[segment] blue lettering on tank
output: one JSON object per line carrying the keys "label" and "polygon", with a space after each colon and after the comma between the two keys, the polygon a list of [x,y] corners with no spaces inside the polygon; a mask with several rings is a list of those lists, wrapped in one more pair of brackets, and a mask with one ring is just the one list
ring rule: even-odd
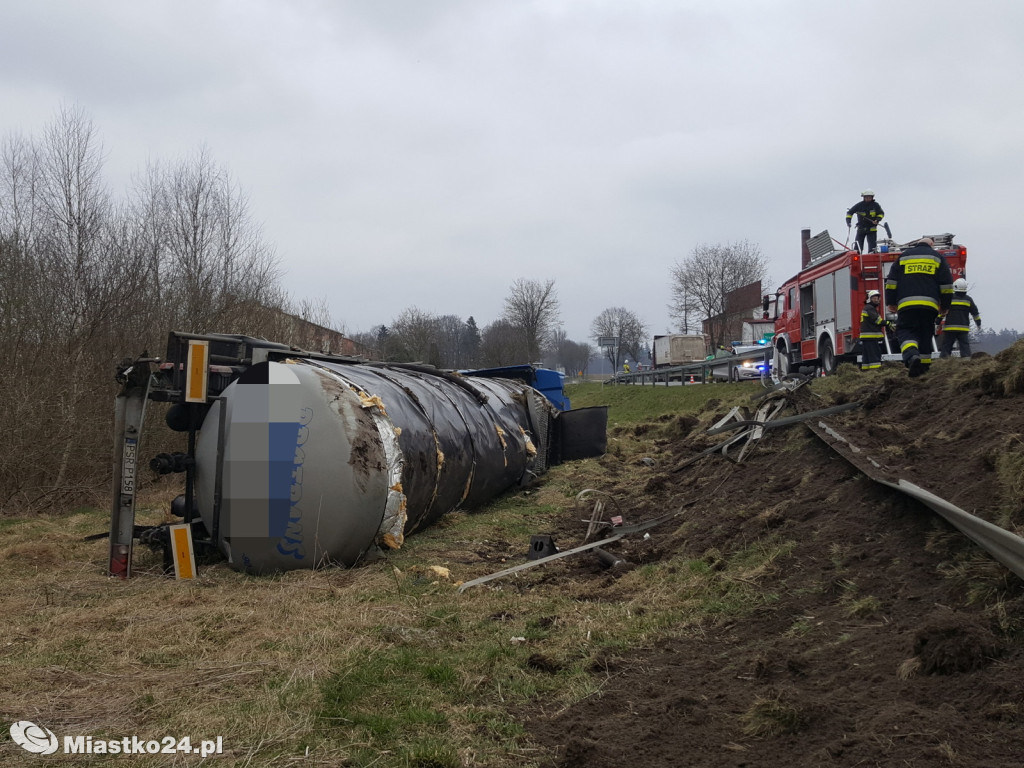
{"label": "blue lettering on tank", "polygon": [[[302,560],[306,557],[302,523],[301,525],[302,512],[299,506],[302,496],[303,468],[305,453],[301,446],[308,440],[309,434],[308,424],[312,421],[313,411],[309,408],[303,408],[299,422],[286,425],[294,429],[294,440],[289,448],[290,456],[288,471],[287,519],[283,521],[285,526],[277,535],[281,536],[276,549],[280,554]],[[271,535],[275,535],[275,531],[271,530]]]}

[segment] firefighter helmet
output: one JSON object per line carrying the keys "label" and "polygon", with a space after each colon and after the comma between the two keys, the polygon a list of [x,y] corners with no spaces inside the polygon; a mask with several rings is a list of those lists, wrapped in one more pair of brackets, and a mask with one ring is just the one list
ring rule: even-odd
{"label": "firefighter helmet", "polygon": [[869,300],[874,297],[879,296],[880,298],[881,293],[877,290],[869,290],[867,293],[867,299]]}
{"label": "firefighter helmet", "polygon": [[968,286],[967,281],[963,278],[957,278],[953,284],[953,288],[955,292],[966,292]]}
{"label": "firefighter helmet", "polygon": [[869,188],[866,188],[861,194],[861,196],[869,196],[873,197],[875,194],[873,190]]}

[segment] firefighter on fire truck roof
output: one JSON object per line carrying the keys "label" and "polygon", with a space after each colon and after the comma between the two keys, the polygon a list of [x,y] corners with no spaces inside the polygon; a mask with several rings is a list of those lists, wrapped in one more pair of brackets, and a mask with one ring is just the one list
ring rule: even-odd
{"label": "firefighter on fire truck roof", "polygon": [[981,325],[980,311],[974,301],[967,293],[967,281],[963,278],[959,278],[952,283],[954,292],[949,309],[941,323],[941,332],[939,338],[940,358],[950,357],[953,349],[954,343],[958,344],[961,358],[969,358],[971,354],[971,348],[969,338],[970,320],[973,316],[976,326],[980,331]]}
{"label": "firefighter on fire truck roof", "polygon": [[912,247],[904,251],[892,264],[885,283],[886,303],[891,311],[897,312],[896,334],[904,362],[911,378],[923,375],[930,366],[933,347],[935,321],[938,315],[947,313],[953,294],[953,281],[949,265],[941,254],[933,249],[934,240],[924,236]]}
{"label": "firefighter on fire truck roof", "polygon": [[861,194],[863,200],[849,208],[846,214],[846,222],[849,230],[851,226],[852,215],[857,214],[856,243],[858,251],[864,252],[865,238],[867,243],[868,252],[875,252],[877,243],[877,227],[884,217],[884,212],[882,208],[874,199],[874,190],[866,189]]}
{"label": "firefighter on fire truck roof", "polygon": [[883,345],[885,329],[892,324],[879,309],[881,298],[879,290],[869,290],[867,294],[867,301],[861,313],[860,320],[860,336],[862,356],[861,370],[875,370],[881,368]]}

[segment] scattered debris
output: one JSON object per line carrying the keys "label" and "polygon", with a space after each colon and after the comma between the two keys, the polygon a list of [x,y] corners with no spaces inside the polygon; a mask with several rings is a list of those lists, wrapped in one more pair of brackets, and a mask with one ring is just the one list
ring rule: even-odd
{"label": "scattered debris", "polygon": [[[597,556],[602,565],[610,569],[619,568],[630,565],[627,561],[597,546],[593,551]],[[645,537],[649,537],[649,534],[645,534]]]}
{"label": "scattered debris", "polygon": [[553,539],[550,535],[531,535],[530,546],[527,556],[527,560],[538,560],[556,554],[559,550]]}
{"label": "scattered debris", "polygon": [[[582,503],[591,497],[596,496],[589,520],[589,525],[583,541],[590,541],[600,530],[617,524],[610,521],[604,521],[604,512],[606,504],[606,499],[611,501],[616,507],[616,511],[620,511],[618,501],[609,493],[593,489],[586,489],[576,494],[575,505],[578,514],[582,514],[581,509]],[[621,513],[612,518],[612,520],[618,519],[621,526],[622,518]]]}
{"label": "scattered debris", "polygon": [[630,526],[624,526],[615,530],[619,532],[610,537],[595,542],[591,542],[568,550],[562,551],[545,558],[526,562],[510,568],[465,582],[458,587],[458,592],[461,593],[469,588],[543,564],[569,556],[597,548],[619,540],[630,534],[642,532],[661,524],[677,516],[680,512],[673,512],[650,521]]}

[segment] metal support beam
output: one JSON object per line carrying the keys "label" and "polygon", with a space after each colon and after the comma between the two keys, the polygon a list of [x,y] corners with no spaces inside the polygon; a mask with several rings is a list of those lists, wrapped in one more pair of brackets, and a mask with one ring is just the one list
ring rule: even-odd
{"label": "metal support beam", "polygon": [[150,364],[160,360],[153,358],[140,358],[119,373],[118,378],[123,387],[115,399],[115,443],[113,471],[109,564],[108,569],[109,575],[127,579],[130,575],[134,532],[135,508],[140,443],[145,410],[151,377]]}

